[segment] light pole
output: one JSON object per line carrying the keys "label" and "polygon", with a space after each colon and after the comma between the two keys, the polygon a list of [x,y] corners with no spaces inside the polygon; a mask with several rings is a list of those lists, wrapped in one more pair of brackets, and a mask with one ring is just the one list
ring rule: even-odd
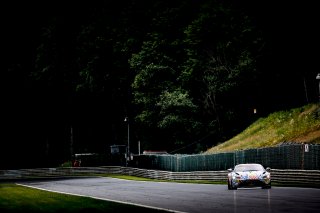
{"label": "light pole", "polygon": [[124,121],[127,122],[127,153],[126,160],[126,164],[128,164],[128,160],[130,160],[130,131],[129,122],[129,118],[127,117],[125,117]]}
{"label": "light pole", "polygon": [[320,102],[320,73],[318,73],[316,77],[316,78],[319,82],[319,104]]}

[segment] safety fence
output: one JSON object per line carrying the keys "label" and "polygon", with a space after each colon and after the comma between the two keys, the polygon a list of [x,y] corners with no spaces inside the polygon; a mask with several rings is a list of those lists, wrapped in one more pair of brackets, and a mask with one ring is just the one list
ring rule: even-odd
{"label": "safety fence", "polygon": [[[182,172],[174,172],[159,170],[152,170],[129,167],[111,166],[105,166],[103,167],[74,167],[52,168],[21,169],[19,170],[0,170],[0,181],[15,181],[19,180],[61,178],[87,177],[90,176],[98,176],[102,174],[117,174],[134,176],[154,179],[163,180],[201,180],[226,183],[228,170],[216,171],[204,171]],[[320,188],[320,170],[288,170],[272,169],[271,172],[272,183],[287,185],[294,185]]]}
{"label": "safety fence", "polygon": [[273,169],[289,169],[312,170],[320,170],[320,145],[302,144],[297,144],[295,145],[283,145],[275,147],[242,150],[233,152],[212,154],[175,155],[145,155],[135,156],[131,164],[134,167],[149,169],[154,169],[177,172],[198,171],[214,171],[225,170],[232,167],[237,164],[242,163],[259,163],[266,167],[269,167]]}

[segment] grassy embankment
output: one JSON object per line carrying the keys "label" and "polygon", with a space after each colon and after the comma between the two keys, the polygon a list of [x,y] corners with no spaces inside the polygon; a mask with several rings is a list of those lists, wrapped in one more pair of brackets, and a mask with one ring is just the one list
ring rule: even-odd
{"label": "grassy embankment", "polygon": [[255,148],[270,147],[279,145],[283,143],[297,143],[320,144],[320,104],[310,104],[305,106],[284,111],[275,112],[264,118],[260,118],[242,132],[229,140],[209,149],[205,153],[207,154],[225,152]]}

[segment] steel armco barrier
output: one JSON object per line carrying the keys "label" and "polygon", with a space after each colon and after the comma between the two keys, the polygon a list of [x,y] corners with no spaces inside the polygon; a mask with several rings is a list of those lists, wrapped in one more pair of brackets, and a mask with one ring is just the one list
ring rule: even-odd
{"label": "steel armco barrier", "polygon": [[[227,170],[217,171],[203,171],[181,172],[175,172],[159,170],[152,170],[129,167],[109,166],[103,166],[101,167],[74,167],[52,168],[21,169],[19,170],[0,170],[0,181],[9,181],[29,179],[50,178],[84,177],[87,176],[99,176],[99,174],[117,174],[128,175],[147,178],[163,180],[202,180],[211,181],[226,182],[227,178]],[[320,188],[320,170],[290,170],[272,169],[271,174],[272,182],[280,184],[295,185]]]}

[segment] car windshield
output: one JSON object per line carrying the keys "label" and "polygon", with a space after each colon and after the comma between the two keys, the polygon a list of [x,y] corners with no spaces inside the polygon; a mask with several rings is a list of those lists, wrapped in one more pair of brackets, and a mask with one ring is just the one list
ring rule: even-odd
{"label": "car windshield", "polygon": [[253,171],[264,171],[264,167],[262,165],[256,164],[242,164],[235,166],[235,167],[234,171],[237,172]]}

